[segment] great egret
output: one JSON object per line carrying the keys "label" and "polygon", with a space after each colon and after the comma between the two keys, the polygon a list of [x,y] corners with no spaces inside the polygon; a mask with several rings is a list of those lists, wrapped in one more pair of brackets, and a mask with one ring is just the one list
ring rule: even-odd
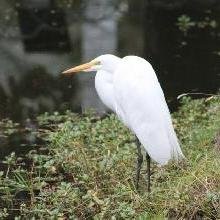
{"label": "great egret", "polygon": [[184,157],[184,156],[179,145],[177,137],[173,127],[169,110],[165,100],[163,92],[151,64],[144,59],[136,56],[127,56],[123,58],[108,54],[102,55],[89,62],[64,71],[63,74],[70,75],[77,72],[84,71],[97,71],[95,79],[95,87],[100,98],[105,105],[118,115],[121,121],[136,135],[137,139],[138,158],[137,162],[136,185],[137,189],[139,180],[141,166],[143,161],[140,144],[142,144],[146,151],[148,171],[148,191],[150,191],[150,158],[162,165],[165,165],[170,159],[178,160]]}

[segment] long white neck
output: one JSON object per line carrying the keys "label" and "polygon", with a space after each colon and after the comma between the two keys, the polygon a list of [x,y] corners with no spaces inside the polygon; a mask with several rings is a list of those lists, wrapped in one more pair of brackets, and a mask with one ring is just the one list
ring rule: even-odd
{"label": "long white neck", "polygon": [[98,70],[95,79],[95,87],[98,94],[101,100],[107,107],[113,111],[115,111],[114,95],[113,88],[113,73],[108,72],[103,70]]}
{"label": "long white neck", "polygon": [[118,57],[114,55],[106,54],[108,55],[102,55],[97,58],[95,58],[101,62],[101,69],[98,71],[97,72],[95,79],[95,87],[100,98],[105,105],[113,111],[115,112],[115,99],[114,101],[115,94],[114,96],[113,80],[114,74],[117,68],[121,61],[121,58]]}

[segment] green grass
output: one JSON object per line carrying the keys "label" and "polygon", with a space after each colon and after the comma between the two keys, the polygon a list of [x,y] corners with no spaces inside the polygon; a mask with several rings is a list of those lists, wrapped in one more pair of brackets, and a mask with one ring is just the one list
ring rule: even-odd
{"label": "green grass", "polygon": [[183,151],[187,159],[184,163],[176,165],[171,163],[161,168],[153,163],[152,192],[148,196],[146,184],[146,162],[141,172],[140,189],[138,193],[135,189],[134,182],[136,159],[136,149],[133,136],[114,115],[101,119],[90,112],[81,116],[68,112],[63,115],[56,113],[52,115],[45,114],[38,117],[39,128],[38,135],[46,141],[47,148],[43,147],[31,151],[23,157],[18,157],[13,153],[4,160],[5,171],[0,173],[0,191],[1,195],[0,204],[1,208],[0,217],[23,219],[141,219],[200,219],[220,219],[220,145],[215,141],[220,131],[220,100],[217,96],[210,99],[191,100],[184,97],[182,107],[173,116],[173,121],[179,137]]}

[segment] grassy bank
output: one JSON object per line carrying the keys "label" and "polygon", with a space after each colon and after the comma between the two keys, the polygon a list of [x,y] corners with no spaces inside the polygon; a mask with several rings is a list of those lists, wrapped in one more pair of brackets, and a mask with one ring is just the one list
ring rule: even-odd
{"label": "grassy bank", "polygon": [[0,172],[0,218],[30,219],[33,217],[37,219],[140,219],[162,219],[167,218],[181,219],[185,218],[190,219],[220,219],[220,99],[216,97],[208,100],[203,99],[191,101],[187,98],[183,99],[182,107],[173,116],[174,123],[185,155],[188,159],[180,165],[169,164],[163,167],[158,167],[154,163],[152,178],[152,191],[149,197],[146,191],[146,164],[143,165],[139,193],[135,189],[133,181],[135,172],[136,150],[133,136],[117,119],[114,115],[101,119],[89,113],[82,116],[68,112],[63,115],[56,113],[52,115],[45,114],[38,117],[39,129],[35,133],[45,141],[45,146],[39,146],[22,157],[12,154],[6,158],[2,164],[4,171]]}

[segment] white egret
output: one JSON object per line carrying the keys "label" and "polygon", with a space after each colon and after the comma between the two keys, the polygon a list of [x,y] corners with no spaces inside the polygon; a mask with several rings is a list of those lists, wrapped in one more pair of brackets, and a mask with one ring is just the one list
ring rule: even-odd
{"label": "white egret", "polygon": [[165,165],[168,161],[172,159],[177,161],[183,158],[184,156],[179,145],[177,137],[173,127],[169,110],[162,90],[154,70],[149,62],[142,58],[135,56],[127,56],[123,58],[108,54],[102,55],[89,62],[64,71],[63,74],[70,75],[76,72],[85,71],[97,71],[95,79],[95,87],[100,98],[105,105],[118,115],[119,119],[136,135],[137,139],[138,158],[137,162],[136,187],[138,187],[141,165],[143,160],[140,145],[141,143],[146,151],[148,171],[148,191],[150,191],[150,158],[162,165]]}

